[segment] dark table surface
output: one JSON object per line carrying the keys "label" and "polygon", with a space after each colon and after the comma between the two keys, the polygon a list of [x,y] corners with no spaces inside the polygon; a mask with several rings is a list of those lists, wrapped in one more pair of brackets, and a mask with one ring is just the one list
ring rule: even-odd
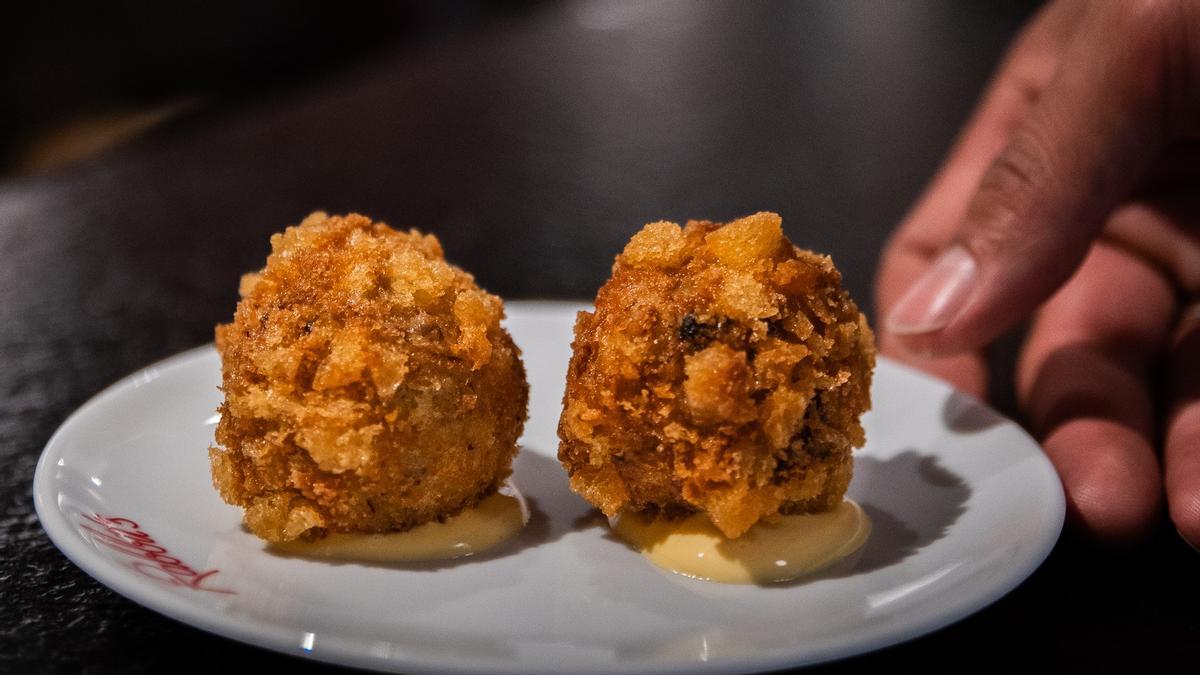
{"label": "dark table surface", "polygon": [[[0,671],[154,671],[171,666],[274,665],[303,671],[327,668],[207,634],[144,609],[93,581],[52,547],[33,511],[31,484],[35,462],[51,433],[73,409],[114,380],[157,359],[210,340],[214,324],[231,316],[239,273],[262,265],[269,235],[313,210],[354,211],[438,234],[451,260],[473,271],[484,286],[506,298],[589,298],[606,277],[612,257],[640,224],[659,219],[725,219],[763,209],[783,213],[787,232],[798,244],[833,254],[853,295],[869,306],[872,274],[882,243],[946,151],[1009,38],[1032,10],[1028,3],[862,2],[813,3],[536,4],[468,28],[408,41],[318,79],[208,105],[130,144],[65,172],[0,184],[0,462]],[[1100,551],[1068,532],[1034,576],[996,604],[931,636],[821,668],[835,671],[868,668],[959,672],[980,665],[1026,669],[1034,665],[1101,671],[1200,664],[1200,557],[1182,542],[1164,518],[1160,530],[1132,552]]]}

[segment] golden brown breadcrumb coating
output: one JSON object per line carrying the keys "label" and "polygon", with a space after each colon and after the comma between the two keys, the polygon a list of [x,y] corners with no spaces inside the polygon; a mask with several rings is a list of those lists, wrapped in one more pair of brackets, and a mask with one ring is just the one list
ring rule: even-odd
{"label": "golden brown breadcrumb coating", "polygon": [[446,262],[437,238],[414,231],[400,232],[360,215],[334,216],[314,212],[299,225],[271,237],[272,251],[262,272],[243,276],[234,322],[216,327],[216,344],[222,359],[224,400],[211,458],[213,482],[226,502],[245,507],[245,524],[258,537],[274,542],[323,536],[327,532],[376,532],[400,530],[454,514],[492,491],[508,476],[526,415],[528,389],[518,349],[502,326],[502,300],[481,290],[470,275]]}
{"label": "golden brown breadcrumb coating", "polygon": [[851,449],[865,443],[859,416],[870,407],[869,390],[874,361],[874,337],[858,308],[841,286],[841,277],[829,258],[799,249],[785,238],[778,215],[762,212],[724,225],[693,221],[684,228],[670,222],[650,223],[634,236],[614,264],[611,279],[599,290],[594,313],[579,312],[559,432],[559,458],[570,475],[571,487],[611,518],[623,509],[669,516],[702,510],[727,537],[739,537],[757,521],[781,513],[825,511],[840,503],[852,475]]}

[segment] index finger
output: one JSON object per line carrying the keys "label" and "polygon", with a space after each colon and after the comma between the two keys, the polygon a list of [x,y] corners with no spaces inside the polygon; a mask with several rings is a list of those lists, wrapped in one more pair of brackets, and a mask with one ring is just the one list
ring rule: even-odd
{"label": "index finger", "polygon": [[[921,270],[953,239],[984,173],[1007,144],[1012,133],[1033,107],[1056,72],[1060,58],[1080,13],[1079,2],[1056,2],[1042,9],[1016,39],[944,164],[904,220],[884,253],[898,258],[896,264],[910,263]],[[885,309],[908,286],[903,283],[887,283],[888,269],[880,278],[880,301]],[[915,280],[915,275],[900,275],[898,269],[894,281],[901,282]]]}
{"label": "index finger", "polygon": [[[1042,9],[1017,38],[945,163],[884,249],[876,284],[877,316],[885,316],[900,295],[928,269],[934,257],[951,242],[984,173],[1007,143],[1010,135],[1036,102],[1056,71],[1060,55],[1080,14],[1081,4],[1073,1],[1054,3]],[[986,388],[986,365],[978,353],[934,360],[909,353],[881,330],[880,341],[882,351],[950,381],[961,389],[980,396]]]}

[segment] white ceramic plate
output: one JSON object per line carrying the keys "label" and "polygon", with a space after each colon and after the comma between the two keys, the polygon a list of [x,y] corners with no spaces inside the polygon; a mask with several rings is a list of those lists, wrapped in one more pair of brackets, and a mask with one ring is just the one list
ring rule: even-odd
{"label": "white ceramic plate", "polygon": [[290,654],[383,670],[553,672],[565,670],[615,672],[742,671],[796,666],[881,648],[937,629],[993,602],[1026,578],[1047,555],[1060,533],[1065,506],[1058,478],[1036,444],[1019,427],[935,380],[883,359],[877,369],[873,411],[865,419],[869,444],[857,454],[856,475],[849,492],[871,515],[875,529],[860,558],[803,582],[767,587],[713,584],[663,572],[611,537],[582,500],[570,492],[557,460],[555,432],[576,305],[513,301],[507,324],[524,354],[532,391],[530,417],[513,478],[534,507],[532,521],[517,541],[481,557],[415,567],[340,564],[276,557],[240,526],[240,511],[223,503],[210,484],[207,454],[219,401],[219,360],[211,346],[177,355],[117,382],[71,416],[49,442],[38,466],[34,488],[37,510],[48,535],[69,558],[99,581],[154,610],[208,631]]}

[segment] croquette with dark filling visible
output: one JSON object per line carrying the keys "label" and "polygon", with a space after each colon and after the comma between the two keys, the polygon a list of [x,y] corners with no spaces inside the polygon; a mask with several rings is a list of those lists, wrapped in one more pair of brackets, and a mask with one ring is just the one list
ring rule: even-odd
{"label": "croquette with dark filling visible", "polygon": [[723,225],[692,220],[684,229],[671,222],[652,222],[635,235],[615,262],[611,278],[598,292],[594,312],[579,312],[559,431],[559,456],[573,489],[612,518],[624,509],[669,517],[702,510],[727,537],[739,537],[758,521],[781,514],[830,510],[841,501],[852,476],[851,450],[865,442],[859,416],[869,408],[869,390],[874,361],[873,336],[863,316],[841,285],[841,277],[829,258],[795,247],[782,233],[781,219],[773,213],[760,213]]}
{"label": "croquette with dark filling visible", "polygon": [[414,231],[400,232],[359,215],[334,216],[314,212],[299,225],[271,237],[272,251],[263,270],[243,277],[234,320],[216,328],[216,344],[222,360],[224,400],[210,457],[213,481],[225,501],[245,508],[244,522],[253,533],[272,543],[321,536],[327,532],[380,532],[401,530],[455,514],[490,493],[507,477],[526,415],[528,390],[518,350],[500,323],[504,313],[500,299],[481,290],[470,275],[446,262],[437,238]]}

